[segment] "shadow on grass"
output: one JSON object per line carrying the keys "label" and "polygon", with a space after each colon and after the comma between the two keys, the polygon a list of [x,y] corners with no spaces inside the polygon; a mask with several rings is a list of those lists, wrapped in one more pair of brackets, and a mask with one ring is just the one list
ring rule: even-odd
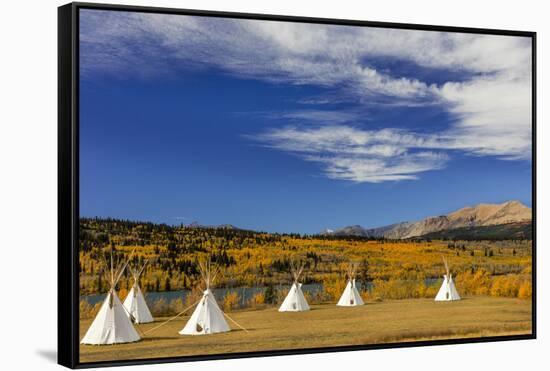
{"label": "shadow on grass", "polygon": [[258,329],[254,328],[248,328],[247,326],[246,331],[242,329],[232,329],[231,332],[240,332],[238,333],[242,332],[247,333],[254,332]]}
{"label": "shadow on grass", "polygon": [[469,299],[471,298],[464,298],[464,297],[459,300],[449,300],[437,301],[433,300],[434,303],[445,303],[449,304],[462,302],[471,300]]}
{"label": "shadow on grass", "polygon": [[175,336],[173,337],[169,337],[163,336],[165,337],[152,336],[150,337],[146,336],[141,338],[141,341],[146,342],[164,340],[177,340],[180,338]]}
{"label": "shadow on grass", "polygon": [[[172,337],[168,336],[148,336],[142,337],[142,341],[147,341],[168,340],[175,340],[187,338],[191,337],[191,335],[184,335],[176,334]],[[218,333],[203,335],[195,335],[200,337],[221,335],[231,333],[248,333],[256,331],[256,328],[246,328],[246,331],[242,329],[238,328],[240,329],[232,329],[232,330],[228,332]]]}
{"label": "shadow on grass", "polygon": [[360,307],[366,307],[378,305],[381,305],[385,303],[382,299],[381,301],[368,301],[362,306],[357,306]]}

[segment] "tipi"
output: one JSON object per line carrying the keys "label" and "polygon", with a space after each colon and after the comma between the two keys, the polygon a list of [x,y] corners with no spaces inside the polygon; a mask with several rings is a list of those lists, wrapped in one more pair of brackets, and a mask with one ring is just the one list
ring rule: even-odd
{"label": "tipi", "polygon": [[291,272],[293,276],[294,280],[292,285],[287,295],[282,304],[279,308],[279,312],[294,311],[306,311],[311,310],[307,302],[301,289],[302,284],[298,282],[300,276],[304,268],[303,263],[299,268],[291,264]]}
{"label": "tipi", "polygon": [[139,270],[133,269],[129,264],[128,267],[134,279],[134,283],[123,304],[126,309],[127,314],[134,323],[149,323],[154,321],[153,317],[148,307],[139,285],[139,279],[145,268],[148,262],[147,260]]}
{"label": "tipi", "polygon": [[356,306],[363,305],[364,303],[356,287],[355,279],[356,275],[356,265],[351,263],[350,263],[347,270],[348,283],[347,283],[346,287],[337,304],[337,306]]}
{"label": "tipi", "polygon": [[446,271],[446,275],[444,275],[444,279],[442,285],[435,298],[435,301],[449,301],[462,300],[458,293],[454,284],[448,265],[447,261],[443,256],[443,260],[445,267]]}
{"label": "tipi", "polygon": [[107,277],[110,285],[110,288],[104,302],[95,318],[82,340],[80,344],[104,345],[108,344],[125,343],[139,341],[140,337],[136,331],[127,315],[126,311],[117,294],[115,288],[117,283],[121,277],[128,262],[124,263],[121,259],[115,270],[113,263],[112,250],[111,252],[110,273]]}
{"label": "tipi", "polygon": [[202,297],[190,318],[184,327],[179,333],[181,335],[204,335],[230,331],[231,330],[224,317],[224,313],[220,309],[210,288],[219,272],[216,268],[212,269],[210,262],[203,264],[199,263],[200,272],[206,287]]}

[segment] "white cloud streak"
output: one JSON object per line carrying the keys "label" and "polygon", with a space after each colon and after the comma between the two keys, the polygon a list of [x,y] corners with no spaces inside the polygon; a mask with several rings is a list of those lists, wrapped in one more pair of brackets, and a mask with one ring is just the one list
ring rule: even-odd
{"label": "white cloud streak", "polygon": [[302,129],[295,127],[287,127],[280,129],[276,129],[252,138],[267,147],[294,154],[307,161],[320,163],[326,176],[332,179],[347,180],[355,182],[375,182],[417,179],[417,174],[426,171],[440,169],[446,164],[448,157],[445,153],[431,150],[442,146],[443,139],[433,136],[413,134],[401,130],[387,129],[368,131],[344,125]]}
{"label": "white cloud streak", "polygon": [[[345,99],[358,105],[371,104],[378,100],[390,106],[405,106],[439,105],[455,118],[451,127],[441,127],[437,133],[438,141],[432,145],[439,151],[411,153],[408,146],[405,152],[397,153],[397,147],[388,149],[385,142],[376,145],[350,146],[355,151],[375,151],[372,159],[363,158],[360,164],[346,157],[323,156],[323,149],[304,159],[322,163],[330,178],[372,181],[414,179],[422,171],[441,168],[448,157],[443,151],[458,150],[477,156],[494,156],[507,160],[525,160],[531,157],[531,44],[528,38],[518,37],[308,24],[171,15],[112,12],[86,10],[81,12],[81,62],[83,75],[99,72],[121,77],[129,73],[146,77],[170,73],[180,68],[214,68],[242,78],[255,79],[277,84],[312,85],[325,87],[338,100]],[[402,74],[398,69],[378,69],[367,62],[373,58],[384,58],[412,63],[418,67],[465,74],[469,78],[435,84]],[[279,116],[294,122],[301,120],[330,126],[353,123],[358,118],[342,113],[332,113],[303,110],[283,113]],[[290,130],[296,135],[314,137],[328,133],[296,128],[280,130],[281,135]],[[274,142],[275,131],[264,135],[274,148],[299,153],[303,152]],[[331,103],[331,95],[303,100],[310,104]],[[388,132],[353,131],[358,136],[381,135]],[[392,132],[397,137],[409,135],[416,140],[428,140],[412,133]],[[381,161],[392,157],[381,153],[396,153],[397,160]],[[336,137],[346,130],[341,127],[336,132]],[[290,140],[289,147],[299,144]]]}

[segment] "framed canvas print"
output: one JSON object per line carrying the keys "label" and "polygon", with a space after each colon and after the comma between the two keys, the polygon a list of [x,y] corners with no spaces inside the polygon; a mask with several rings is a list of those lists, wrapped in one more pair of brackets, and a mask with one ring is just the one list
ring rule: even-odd
{"label": "framed canvas print", "polygon": [[135,364],[524,339],[536,337],[535,154],[535,33],[528,32],[77,3],[59,7],[59,363],[69,367]]}

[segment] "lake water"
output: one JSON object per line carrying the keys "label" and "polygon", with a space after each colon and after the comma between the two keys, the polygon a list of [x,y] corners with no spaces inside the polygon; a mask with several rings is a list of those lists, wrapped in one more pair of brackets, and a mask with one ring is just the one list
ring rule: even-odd
{"label": "lake water", "polygon": [[[267,289],[264,287],[238,287],[234,288],[217,288],[211,289],[218,300],[222,299],[228,292],[237,292],[240,298],[242,304],[247,302],[256,294],[262,292],[262,293]],[[186,296],[189,294],[190,290],[176,290],[178,291],[149,292],[145,294],[146,300],[149,303],[153,303],[163,298],[167,303],[180,298],[185,301]],[[313,295],[323,291],[323,285],[316,283],[314,284],[306,284],[302,285],[302,290],[306,293]],[[105,294],[96,294],[94,295],[81,296],[81,300],[86,300],[89,304],[93,305],[104,300],[105,298]],[[433,286],[442,280],[433,278],[431,279],[427,279],[423,282],[428,286]],[[277,291],[286,290],[291,286],[289,285],[280,285],[274,287]],[[372,289],[374,286],[370,281],[367,285],[367,289]],[[358,281],[357,286],[361,290],[361,285]]]}

